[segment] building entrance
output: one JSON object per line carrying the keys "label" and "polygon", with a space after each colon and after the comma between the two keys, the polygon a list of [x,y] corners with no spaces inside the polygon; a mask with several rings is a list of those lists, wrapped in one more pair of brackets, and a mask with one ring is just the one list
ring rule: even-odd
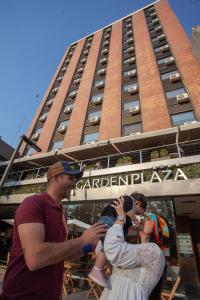
{"label": "building entrance", "polygon": [[190,219],[189,223],[190,231],[192,238],[194,250],[194,252],[196,260],[197,270],[198,268],[199,280],[200,278],[200,236],[199,232],[200,224],[200,219]]}

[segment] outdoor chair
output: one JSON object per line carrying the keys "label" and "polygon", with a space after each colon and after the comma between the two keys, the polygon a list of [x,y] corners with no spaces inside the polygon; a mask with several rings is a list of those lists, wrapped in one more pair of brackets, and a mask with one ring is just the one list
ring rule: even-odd
{"label": "outdoor chair", "polygon": [[181,280],[180,275],[178,275],[176,280],[171,290],[168,291],[164,290],[161,291],[161,299],[164,300],[170,300],[174,298],[176,291],[179,285]]}
{"label": "outdoor chair", "polygon": [[100,298],[102,291],[101,287],[96,283],[89,278],[87,278],[87,280],[89,284],[90,288],[88,294],[87,293],[87,298],[95,296],[96,300],[98,300]]}

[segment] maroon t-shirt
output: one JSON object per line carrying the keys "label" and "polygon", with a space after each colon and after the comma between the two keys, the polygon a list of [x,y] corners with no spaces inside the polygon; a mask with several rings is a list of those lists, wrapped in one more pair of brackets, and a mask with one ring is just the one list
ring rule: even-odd
{"label": "maroon t-shirt", "polygon": [[42,193],[42,194],[29,197],[23,201],[16,211],[13,232],[13,238],[9,264],[4,278],[3,287],[3,292],[0,298],[2,300],[18,299],[21,300],[56,300],[60,299],[62,290],[63,276],[63,262],[48,266],[35,271],[30,271],[27,267],[25,261],[19,236],[17,226],[24,223],[40,223],[44,224],[45,232],[45,242],[61,242],[65,241],[67,236],[66,227],[63,221],[63,210],[62,206],[58,206],[54,200],[46,193]]}

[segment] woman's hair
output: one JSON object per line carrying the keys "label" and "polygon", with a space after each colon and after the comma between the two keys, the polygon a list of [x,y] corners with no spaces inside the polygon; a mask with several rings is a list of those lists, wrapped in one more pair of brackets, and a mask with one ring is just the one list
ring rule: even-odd
{"label": "woman's hair", "polygon": [[132,193],[131,195],[135,200],[136,201],[137,201],[141,202],[141,206],[145,211],[147,207],[147,199],[145,195],[144,197],[144,194],[136,192]]}

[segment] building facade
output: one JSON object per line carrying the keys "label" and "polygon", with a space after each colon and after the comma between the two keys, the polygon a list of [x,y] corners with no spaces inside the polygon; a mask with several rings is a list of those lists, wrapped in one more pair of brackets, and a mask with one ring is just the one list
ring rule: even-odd
{"label": "building facade", "polygon": [[192,28],[192,49],[193,53],[196,57],[199,63],[200,63],[200,26],[196,26]]}
{"label": "building facade", "polygon": [[[98,219],[99,212],[107,202],[124,193],[130,193],[135,190],[146,194],[149,200],[148,212],[154,211],[165,216],[172,229],[172,242],[166,254],[171,265],[179,266],[184,287],[187,295],[198,298],[200,294],[200,241],[197,229],[200,223],[200,68],[197,60],[191,50],[191,43],[174,13],[166,0],[159,0],[101,29],[69,46],[47,90],[29,129],[28,135],[42,149],[42,153],[38,154],[24,143],[21,148],[21,158],[16,160],[1,193],[0,202],[2,219],[13,219],[13,212],[26,195],[44,190],[46,186],[46,170],[50,164],[60,159],[66,159],[85,168],[84,177],[78,183],[70,202],[65,201],[68,211],[81,220],[91,223]],[[6,166],[6,162],[0,164],[0,173],[4,172]]]}

